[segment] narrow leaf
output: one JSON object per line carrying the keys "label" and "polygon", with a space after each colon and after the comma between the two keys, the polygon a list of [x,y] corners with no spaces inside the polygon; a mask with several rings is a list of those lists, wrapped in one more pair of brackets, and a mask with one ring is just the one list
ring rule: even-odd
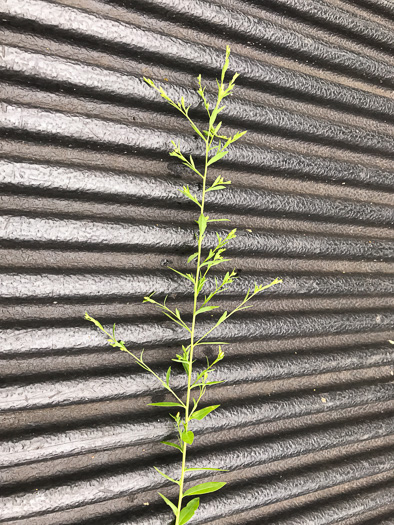
{"label": "narrow leaf", "polygon": [[214,309],[219,308],[219,306],[203,306],[196,311],[196,315],[197,315],[206,311],[210,311]]}
{"label": "narrow leaf", "polygon": [[215,406],[210,406],[197,411],[192,414],[191,419],[194,419],[201,420],[207,416],[208,414],[217,409],[220,405],[213,405]]}
{"label": "narrow leaf", "polygon": [[182,440],[186,443],[191,445],[193,443],[194,439],[194,433],[191,431],[187,431],[186,433],[185,430],[182,434]]}
{"label": "narrow leaf", "polygon": [[228,150],[223,150],[221,151],[215,155],[208,161],[207,166],[207,167],[214,163],[218,161],[225,156],[228,152]]}
{"label": "narrow leaf", "polygon": [[214,492],[222,488],[226,483],[224,482],[209,482],[207,483],[203,483],[195,486],[188,490],[184,493],[184,497],[188,496],[205,494],[208,493]]}
{"label": "narrow leaf", "polygon": [[[191,194],[189,186],[187,185],[188,186],[184,186],[182,190],[179,190],[180,192],[196,204],[201,207],[201,206],[196,196]],[[198,170],[193,166],[195,165],[189,165],[187,162],[188,167],[192,168],[191,169],[199,174]]]}
{"label": "narrow leaf", "polygon": [[216,185],[218,186],[208,188],[206,191],[206,192],[218,190],[226,189],[226,186],[220,185]]}
{"label": "narrow leaf", "polygon": [[198,252],[194,253],[187,259],[188,264],[189,263],[193,260],[198,256]]}
{"label": "narrow leaf", "polygon": [[244,132],[237,132],[231,139],[231,143],[233,143],[238,140],[248,132],[246,131],[242,131]]}
{"label": "narrow leaf", "polygon": [[[224,109],[224,106],[220,107],[217,107],[212,111],[209,123],[209,124],[211,128],[214,124],[218,114]],[[217,126],[214,131],[214,135],[216,135],[220,128],[221,124],[221,121]]]}
{"label": "narrow leaf", "polygon": [[153,294],[149,295],[151,296],[145,296],[143,299],[143,303],[148,302],[154,304],[158,304],[160,307],[161,305],[151,298]]}
{"label": "narrow leaf", "polygon": [[172,482],[179,485],[179,481],[177,481],[167,475],[161,471],[156,467],[153,467],[160,475]]}
{"label": "narrow leaf", "polygon": [[160,441],[162,442],[160,443],[168,446],[173,447],[177,449],[181,452],[183,452],[182,448],[178,445],[174,443],[165,441]]}
{"label": "narrow leaf", "polygon": [[216,325],[217,326],[223,322],[224,322],[227,317],[227,312],[226,310],[217,322]]}
{"label": "narrow leaf", "polygon": [[226,259],[222,257],[219,258],[215,260],[202,263],[201,266],[202,267],[206,266],[208,269],[212,267],[229,261],[231,259]]}
{"label": "narrow leaf", "polygon": [[197,287],[197,291],[200,292],[201,292],[202,289],[204,285],[205,281],[205,277],[203,276],[198,282]]}
{"label": "narrow leaf", "polygon": [[85,312],[85,319],[92,322],[99,328],[104,331],[104,329],[100,323],[100,322],[90,316],[89,316],[87,312]]}
{"label": "narrow leaf", "polygon": [[199,226],[200,234],[203,235],[206,229],[209,217],[204,215],[205,214],[200,214],[199,219],[196,221]]}
{"label": "narrow leaf", "polygon": [[186,279],[190,280],[194,285],[194,278],[189,274],[185,274],[171,267],[167,267],[171,270],[180,275]]}
{"label": "narrow leaf", "polygon": [[177,319],[177,318],[165,311],[163,311],[163,314],[173,321],[173,322],[177,324],[183,328],[189,331],[191,331],[190,330],[184,322]]}
{"label": "narrow leaf", "polygon": [[221,75],[221,81],[223,85],[224,81],[225,75],[229,65],[230,47],[228,44],[226,47],[226,53],[224,65],[223,64]]}
{"label": "narrow leaf", "polygon": [[199,506],[200,499],[199,498],[195,498],[192,500],[181,510],[180,515],[179,525],[183,525],[185,524],[192,518]]}
{"label": "narrow leaf", "polygon": [[175,516],[179,515],[178,514],[178,510],[176,506],[167,498],[162,494],[160,493],[158,493],[163,499],[167,505],[171,508]]}
{"label": "narrow leaf", "polygon": [[166,378],[166,383],[168,387],[169,385],[171,371],[171,367],[169,367],[167,371]]}
{"label": "narrow leaf", "polygon": [[220,384],[226,382],[226,380],[221,380],[219,381],[215,381],[203,383],[197,383],[192,385],[191,388],[196,388],[202,386],[209,386],[217,384]]}

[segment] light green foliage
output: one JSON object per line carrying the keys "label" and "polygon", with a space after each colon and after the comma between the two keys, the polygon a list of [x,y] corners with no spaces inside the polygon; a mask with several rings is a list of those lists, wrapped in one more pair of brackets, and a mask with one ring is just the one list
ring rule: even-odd
{"label": "light green foliage", "polygon": [[[205,213],[205,200],[207,192],[224,190],[232,183],[219,176],[211,183],[208,182],[208,168],[220,160],[227,154],[229,146],[242,137],[246,132],[239,132],[229,137],[218,134],[223,122],[217,122],[217,118],[224,107],[222,101],[232,93],[237,74],[225,85],[225,75],[229,65],[230,48],[227,47],[225,61],[221,74],[221,80],[217,81],[218,91],[215,105],[211,108],[201,82],[201,76],[198,77],[198,92],[206,109],[208,120],[208,129],[200,129],[190,117],[188,108],[182,96],[180,103],[173,101],[162,88],[149,79],[143,79],[187,119],[192,128],[205,145],[204,168],[199,170],[191,154],[187,159],[182,152],[179,146],[173,142],[173,150],[170,155],[177,158],[202,179],[202,189],[200,195],[193,195],[187,184],[179,191],[199,208],[199,215],[197,220],[198,232],[196,236],[197,251],[188,258],[187,263],[195,262],[197,268],[189,273],[183,273],[175,269],[170,269],[191,283],[194,289],[192,322],[187,323],[178,309],[172,309],[167,306],[165,297],[163,302],[156,301],[152,294],[143,298],[145,302],[150,303],[159,309],[171,320],[187,332],[189,343],[172,361],[181,364],[186,374],[187,388],[186,399],[182,400],[171,388],[171,367],[169,367],[164,379],[155,373],[144,361],[142,351],[139,357],[127,349],[123,341],[118,341],[115,336],[115,324],[111,333],[107,332],[98,321],[86,314],[86,319],[92,322],[108,336],[110,345],[130,354],[144,370],[154,375],[175,400],[171,402],[151,403],[151,406],[178,408],[176,415],[170,414],[174,421],[178,437],[178,443],[163,441],[164,445],[177,449],[182,457],[181,471],[179,479],[173,479],[156,468],[157,472],[167,480],[179,486],[179,493],[177,506],[160,493],[160,495],[175,514],[175,525],[183,525],[192,518],[199,506],[199,498],[195,498],[184,505],[185,497],[213,492],[220,489],[225,483],[203,483],[184,491],[185,473],[193,471],[222,471],[216,468],[186,468],[187,447],[193,444],[194,434],[190,428],[193,420],[202,420],[220,406],[198,407],[208,387],[223,382],[210,380],[210,375],[224,356],[222,349],[223,342],[211,341],[208,336],[220,325],[237,312],[250,308],[249,303],[258,293],[282,281],[278,278],[266,285],[255,284],[254,289],[249,289],[245,297],[236,308],[229,312],[225,311],[212,326],[200,337],[196,338],[196,324],[200,315],[218,309],[210,303],[216,295],[226,290],[237,277],[235,270],[226,273],[221,279],[214,277],[215,289],[207,295],[201,296],[209,270],[229,260],[223,257],[227,244],[236,237],[236,229],[232,230],[223,237],[216,232],[217,245],[204,255],[201,247],[208,228],[211,223],[222,221],[228,219],[213,219]],[[210,363],[208,358],[206,367],[197,373],[193,372],[193,357],[196,347],[207,344],[219,346],[217,357]]]}

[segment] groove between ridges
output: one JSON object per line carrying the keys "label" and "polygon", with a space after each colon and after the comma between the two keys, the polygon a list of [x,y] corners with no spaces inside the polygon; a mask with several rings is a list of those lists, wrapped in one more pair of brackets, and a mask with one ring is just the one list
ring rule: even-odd
{"label": "groove between ridges", "polygon": [[[16,4],[7,0],[2,12],[4,16],[16,17],[20,24],[26,21],[41,24],[58,32],[66,31],[69,36],[81,36],[86,39],[99,40],[111,45],[114,50],[118,47],[144,54],[148,53],[161,61],[176,60],[178,67],[182,65],[190,68],[192,62],[196,67],[211,71],[221,58],[218,50],[208,46],[190,44],[180,39],[168,37],[159,33],[154,34],[122,23],[90,14],[81,10],[34,0],[25,1],[22,9]],[[344,106],[354,106],[356,100],[364,110],[381,112],[383,107],[392,108],[393,104],[388,98],[380,97],[305,74],[242,57],[233,54],[231,68],[241,73],[241,83],[264,84],[265,87],[280,89],[304,98],[308,95],[316,100],[322,99],[322,92],[326,101],[330,99]],[[380,64],[372,66],[371,72]],[[392,74],[388,74],[388,79],[392,78]]]}
{"label": "groove between ridges", "polygon": [[[245,486],[243,482],[232,483],[218,495],[204,499],[204,506],[196,516],[195,523],[205,523],[211,520],[270,504],[352,481],[392,470],[394,466],[394,459],[392,450],[378,450],[372,454],[369,452],[350,458],[345,462],[339,461],[313,469],[313,479],[310,472],[298,473],[275,477],[269,480],[257,479]],[[18,494],[0,498],[3,513],[0,519],[1,523],[11,519],[35,516],[97,502],[109,500],[129,494],[133,487],[138,490],[133,477],[125,473],[106,475],[103,479],[90,479],[77,481],[71,484]],[[153,523],[162,523],[170,515],[157,513]],[[123,521],[115,522],[123,525],[131,523],[145,524],[144,518],[140,521]],[[156,474],[157,486],[164,484]],[[145,484],[144,478],[138,477],[139,483]]]}

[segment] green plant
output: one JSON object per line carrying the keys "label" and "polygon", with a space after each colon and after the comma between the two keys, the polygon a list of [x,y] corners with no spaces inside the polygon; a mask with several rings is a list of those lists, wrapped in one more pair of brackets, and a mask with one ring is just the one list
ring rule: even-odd
{"label": "green plant", "polygon": [[[178,436],[178,443],[161,442],[178,450],[182,456],[181,473],[179,479],[173,479],[157,469],[160,475],[179,486],[179,494],[177,506],[162,494],[159,494],[175,514],[175,525],[183,525],[191,519],[199,505],[199,497],[195,497],[183,507],[184,497],[201,495],[219,490],[225,483],[214,482],[202,483],[184,491],[185,474],[190,471],[201,470],[224,471],[216,468],[186,468],[187,447],[193,444],[194,434],[190,428],[193,420],[201,420],[219,407],[219,405],[198,408],[207,387],[224,381],[210,381],[210,375],[217,363],[223,359],[222,345],[227,343],[207,339],[216,328],[237,312],[244,310],[250,307],[247,303],[263,290],[282,281],[278,278],[266,286],[255,284],[254,290],[248,290],[242,302],[232,311],[223,313],[213,326],[200,337],[196,336],[197,320],[201,314],[214,310],[219,307],[211,304],[212,299],[227,288],[238,276],[234,270],[226,273],[221,279],[214,277],[215,289],[200,300],[200,296],[206,283],[208,272],[214,267],[228,260],[223,257],[227,244],[237,236],[235,228],[225,235],[216,231],[217,245],[203,255],[203,242],[209,224],[229,219],[211,219],[205,212],[205,201],[207,192],[224,190],[231,183],[219,176],[210,184],[207,179],[208,168],[221,159],[227,154],[229,146],[242,137],[247,132],[239,132],[229,137],[218,134],[223,122],[217,122],[218,115],[224,108],[222,101],[232,93],[238,73],[225,86],[225,76],[229,63],[230,48],[227,47],[225,60],[221,73],[215,105],[211,108],[201,82],[201,74],[198,78],[198,93],[201,98],[209,119],[208,129],[200,129],[191,118],[183,96],[179,102],[174,102],[166,93],[162,87],[157,87],[151,79],[143,79],[186,118],[194,131],[205,145],[205,153],[203,169],[198,169],[191,154],[187,159],[181,151],[179,146],[173,142],[173,150],[170,155],[177,158],[202,179],[202,189],[200,194],[192,194],[188,185],[183,186],[181,193],[195,204],[199,208],[198,230],[196,234],[197,250],[187,259],[187,263],[197,262],[194,273],[183,273],[175,269],[170,268],[193,286],[193,311],[191,323],[184,320],[178,308],[172,309],[167,306],[166,299],[160,303],[153,298],[154,294],[144,297],[144,302],[150,303],[161,310],[167,317],[184,329],[190,342],[187,346],[182,345],[182,352],[171,361],[181,364],[187,376],[186,400],[183,400],[171,387],[171,366],[169,367],[165,378],[161,378],[143,361],[143,351],[139,357],[127,349],[124,342],[115,338],[115,324],[111,333],[105,330],[99,322],[86,314],[86,319],[92,322],[109,337],[110,345],[130,354],[143,369],[154,375],[166,390],[171,393],[175,401],[171,402],[152,403],[149,405],[177,408],[179,412],[171,416],[174,420]],[[194,352],[196,348],[206,344],[218,346],[218,355],[212,363],[207,358],[207,365],[203,370],[193,374]]]}

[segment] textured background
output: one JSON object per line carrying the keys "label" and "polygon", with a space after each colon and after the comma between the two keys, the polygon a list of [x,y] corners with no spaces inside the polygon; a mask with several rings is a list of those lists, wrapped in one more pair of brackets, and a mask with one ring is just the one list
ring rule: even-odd
{"label": "textured background", "polygon": [[199,0],[0,0],[1,133],[0,174],[1,195],[0,456],[0,523],[25,525],[162,525],[170,521],[156,494],[163,481],[151,468],[153,464],[175,472],[178,459],[157,442],[173,433],[166,411],[146,407],[147,402],[165,399],[154,381],[135,367],[130,358],[108,347],[103,337],[82,319],[85,310],[105,323],[118,322],[118,335],[133,348],[145,347],[147,360],[161,370],[179,347],[182,335],[140,299],[153,290],[166,295],[185,311],[190,310],[190,291],[166,266],[184,267],[192,248],[195,212],[176,190],[185,182],[195,187],[198,182],[168,156],[171,138],[179,141],[185,151],[200,153],[199,145],[187,125],[140,80],[143,74],[163,84],[172,96],[185,96],[197,121],[204,116],[194,91],[199,72],[213,91],[227,42],[232,47],[231,71],[240,73],[236,91],[223,114],[227,130],[248,129],[248,133],[211,175],[221,174],[234,182],[231,190],[210,196],[208,210],[218,217],[231,217],[230,227],[238,227],[239,235],[231,247],[232,262],[241,277],[220,304],[235,305],[250,283],[282,277],[284,282],[255,300],[253,309],[222,326],[220,337],[232,342],[218,377],[227,377],[226,384],[210,391],[209,401],[220,401],[222,408],[195,428],[199,436],[190,461],[228,468],[231,472],[211,478],[230,482],[221,492],[207,497],[192,523],[298,525],[394,523],[394,347],[387,342],[393,335],[393,243],[394,65],[394,4],[389,0],[217,0],[210,2]]}

